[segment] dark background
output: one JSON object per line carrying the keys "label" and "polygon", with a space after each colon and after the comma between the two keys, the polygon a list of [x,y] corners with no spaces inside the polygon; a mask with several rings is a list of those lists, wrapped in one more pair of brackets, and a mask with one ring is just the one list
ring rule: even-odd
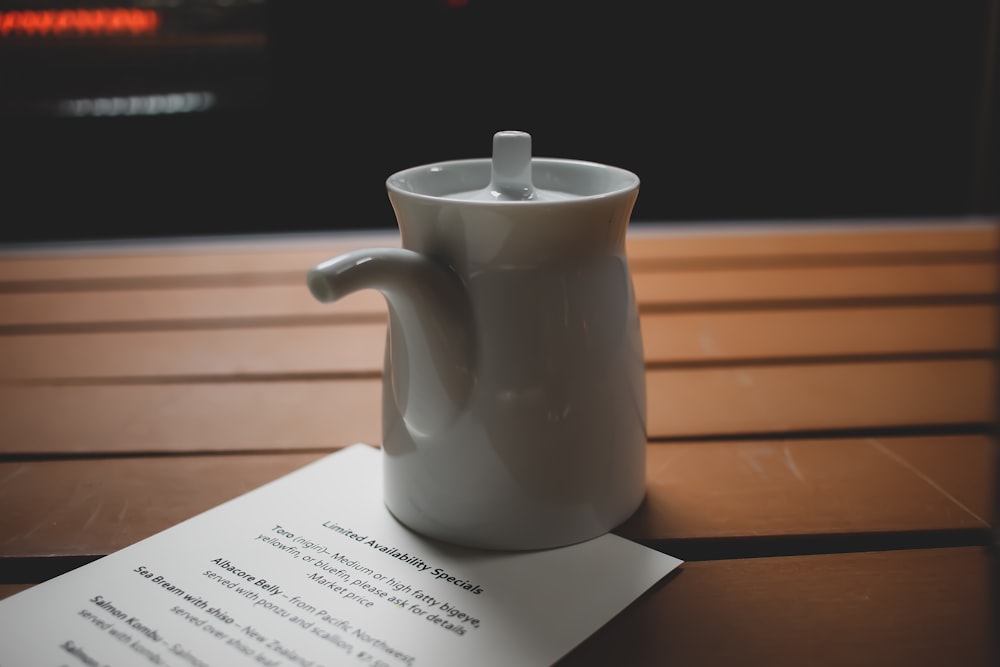
{"label": "dark background", "polygon": [[[387,176],[398,169],[439,160],[489,156],[493,132],[514,128],[532,133],[535,155],[593,160],[632,169],[643,181],[633,221],[677,222],[959,217],[997,214],[997,0],[898,2],[570,2],[547,0],[446,0],[268,1],[238,0],[228,4],[189,0],[164,8],[164,33],[154,39],[40,39],[0,37],[0,165],[0,242],[386,228],[396,225],[383,186]],[[61,117],[59,100],[166,93],[210,90],[218,104],[208,113],[139,117]],[[0,4],[0,9],[129,4],[35,1]]]}

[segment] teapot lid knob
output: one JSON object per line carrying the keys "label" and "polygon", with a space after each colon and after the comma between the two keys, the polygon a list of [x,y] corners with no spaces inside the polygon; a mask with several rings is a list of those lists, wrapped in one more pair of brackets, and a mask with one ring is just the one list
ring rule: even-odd
{"label": "teapot lid knob", "polygon": [[491,183],[489,189],[495,199],[504,200],[529,200],[536,197],[532,182],[531,149],[531,135],[520,131],[501,131],[494,135],[493,142]]}

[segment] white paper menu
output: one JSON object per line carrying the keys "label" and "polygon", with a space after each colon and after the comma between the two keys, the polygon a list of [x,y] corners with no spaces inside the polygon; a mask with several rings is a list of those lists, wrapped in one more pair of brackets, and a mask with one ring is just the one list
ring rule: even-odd
{"label": "white paper menu", "polygon": [[473,550],[446,545],[416,535],[397,522],[382,505],[380,451],[359,443],[333,454],[117,552],[0,601],[0,667],[53,665],[194,667],[243,665],[250,666],[328,667],[336,665],[383,667],[518,666],[551,665],[681,563],[678,559],[610,534],[568,548],[518,553]]}

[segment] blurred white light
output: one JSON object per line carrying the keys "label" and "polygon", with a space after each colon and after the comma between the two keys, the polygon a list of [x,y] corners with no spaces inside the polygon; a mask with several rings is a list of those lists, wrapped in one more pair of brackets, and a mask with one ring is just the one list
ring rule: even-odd
{"label": "blurred white light", "polygon": [[93,98],[84,98],[65,100],[59,103],[58,107],[60,115],[73,116],[126,116],[171,114],[204,112],[214,107],[217,98],[212,92],[195,92],[175,93],[160,95],[124,96]]}

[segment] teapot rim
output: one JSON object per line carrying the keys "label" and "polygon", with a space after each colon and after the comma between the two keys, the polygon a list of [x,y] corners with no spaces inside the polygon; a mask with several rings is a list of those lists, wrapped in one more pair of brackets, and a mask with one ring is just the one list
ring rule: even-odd
{"label": "teapot rim", "polygon": [[385,184],[390,192],[435,202],[444,201],[472,205],[534,206],[597,200],[622,196],[638,190],[640,183],[640,176],[627,169],[594,161],[564,158],[532,157],[531,162],[534,184],[536,188],[567,192],[571,197],[558,201],[542,199],[479,201],[454,196],[462,192],[487,188],[490,183],[492,162],[490,158],[475,158],[448,160],[419,165],[396,171],[386,179]]}

